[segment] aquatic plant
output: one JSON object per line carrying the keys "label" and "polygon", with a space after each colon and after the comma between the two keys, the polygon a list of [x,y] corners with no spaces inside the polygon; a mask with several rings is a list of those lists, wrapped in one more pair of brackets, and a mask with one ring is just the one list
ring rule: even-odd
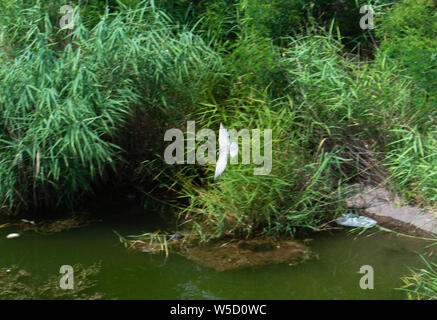
{"label": "aquatic plant", "polygon": [[101,269],[101,263],[96,263],[87,267],[80,264],[73,265],[74,275],[74,286],[72,290],[64,290],[59,287],[60,276],[53,276],[46,279],[37,278],[25,270],[16,265],[0,268],[0,299],[5,300],[38,300],[57,299],[80,300],[94,300],[104,298],[104,295],[94,290],[97,283],[96,277],[99,273]]}
{"label": "aquatic plant", "polygon": [[168,257],[170,250],[179,251],[184,250],[189,242],[190,243],[198,242],[198,235],[195,233],[183,233],[178,232],[175,234],[164,233],[159,231],[142,233],[144,234],[122,236],[116,230],[112,231],[118,236],[120,242],[128,249],[132,250],[132,249],[153,254],[165,253],[165,257]]}
{"label": "aquatic plant", "polygon": [[437,264],[429,262],[422,255],[421,258],[425,264],[425,267],[421,269],[410,269],[411,274],[401,278],[405,285],[400,289],[407,292],[408,298],[411,300],[437,300]]}

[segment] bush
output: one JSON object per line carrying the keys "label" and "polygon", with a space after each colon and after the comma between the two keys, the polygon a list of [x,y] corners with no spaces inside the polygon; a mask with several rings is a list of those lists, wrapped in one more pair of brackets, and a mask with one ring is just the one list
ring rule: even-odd
{"label": "bush", "polygon": [[[241,153],[238,166],[230,164],[224,173],[214,182],[210,180],[214,173],[214,166],[199,167],[194,173],[185,167],[172,175],[179,185],[181,197],[190,199],[190,205],[181,213],[188,213],[203,231],[217,236],[230,235],[248,236],[261,232],[276,234],[285,233],[294,234],[297,230],[305,228],[314,229],[322,222],[332,216],[337,208],[335,191],[331,183],[329,169],[333,157],[322,153],[311,154],[305,147],[308,137],[302,133],[305,127],[302,123],[302,113],[289,101],[269,101],[265,95],[261,98],[256,96],[246,97],[231,99],[220,105],[209,105],[199,109],[195,114],[198,128],[218,128],[221,121],[228,126],[227,129],[258,129],[262,132],[266,129],[272,129],[272,152],[273,164],[272,171],[264,175],[254,175],[254,168],[262,165],[242,164]],[[261,151],[266,142],[261,134]]]}
{"label": "bush", "polygon": [[421,257],[425,264],[425,268],[419,269],[411,270],[411,274],[402,278],[404,285],[402,288],[402,290],[406,291],[410,300],[437,300],[437,272],[436,270],[437,264],[426,261],[422,255]]}
{"label": "bush", "polygon": [[[386,182],[389,174],[383,163],[390,163],[392,170],[396,165],[389,161],[405,161],[402,157],[407,155],[402,148],[411,148],[412,144],[400,147],[399,137],[402,128],[420,124],[430,109],[421,110],[410,83],[391,63],[378,61],[368,66],[360,64],[343,53],[343,45],[329,34],[309,29],[306,34],[289,39],[289,44],[280,54],[269,53],[274,47],[251,41],[241,43],[227,58],[232,81],[230,93],[231,97],[225,100],[198,106],[189,117],[207,128],[218,128],[221,121],[229,128],[273,128],[273,170],[268,176],[257,176],[252,173],[253,166],[246,165],[232,166],[216,181],[211,185],[212,167],[200,168],[184,168],[172,174],[173,182],[170,188],[181,192],[181,197],[190,199],[190,206],[185,210],[201,225],[218,234],[233,234],[248,235],[258,231],[278,233],[287,232],[292,233],[302,228],[314,228],[343,208],[339,198],[345,182],[357,181]],[[434,191],[434,167],[418,166],[414,157],[408,165],[409,175],[423,176],[416,182],[430,194]],[[262,72],[271,79],[272,71],[282,73],[285,83],[280,84],[282,97],[272,99],[272,91],[266,90],[262,94],[256,89],[261,87]],[[433,161],[432,152],[433,144],[428,144],[420,161]],[[231,60],[239,55],[241,50],[243,55],[240,63],[246,62],[246,66],[236,67],[239,60]],[[270,57],[272,63],[262,64]]]}
{"label": "bush", "polygon": [[283,37],[290,36],[296,33],[300,28],[302,26],[305,14],[305,1],[297,0],[270,0],[266,1],[258,0],[242,0],[240,3],[240,9],[244,16],[244,26],[254,33],[277,40]]}
{"label": "bush", "polygon": [[400,69],[405,69],[405,74],[410,77],[415,85],[429,94],[429,102],[436,104],[437,93],[437,4],[431,0],[404,0],[396,4],[386,15],[382,16],[379,26],[376,30],[378,38],[381,40],[381,50],[378,55],[379,59],[393,59]]}
{"label": "bush", "polygon": [[377,54],[377,64],[394,64],[401,74],[411,82],[411,102],[399,115],[397,122],[397,127],[392,126],[390,130],[394,137],[389,152],[388,165],[392,173],[392,178],[407,200],[428,204],[435,203],[437,191],[437,147],[436,143],[437,133],[436,129],[437,117],[437,9],[435,1],[421,0],[404,0],[396,4],[379,22],[379,26],[376,30],[381,43],[380,50]]}
{"label": "bush", "polygon": [[[26,8],[24,0],[17,0],[9,3],[7,14],[2,17],[2,23],[7,23],[9,34],[5,41],[10,55],[0,69],[2,81],[0,85],[0,154],[0,204],[14,209],[71,204],[83,193],[91,190],[91,184],[104,177],[106,168],[115,168],[122,160],[120,154],[122,146],[112,143],[131,116],[134,105],[139,105],[148,112],[164,109],[162,120],[175,109],[180,113],[190,106],[184,104],[211,87],[206,85],[210,79],[216,78],[220,60],[200,39],[191,33],[178,30],[164,14],[146,3],[135,11],[124,9],[111,16],[107,12],[91,31],[82,24],[79,14],[75,18],[75,28],[69,36],[61,32],[40,3]],[[18,23],[12,23],[12,16]]]}

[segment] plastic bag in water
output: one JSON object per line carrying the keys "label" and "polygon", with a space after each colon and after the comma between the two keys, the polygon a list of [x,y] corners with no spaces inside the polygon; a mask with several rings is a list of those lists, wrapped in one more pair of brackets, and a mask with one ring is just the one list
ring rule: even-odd
{"label": "plastic bag in water", "polygon": [[355,214],[351,213],[346,213],[348,214],[344,214],[339,218],[335,220],[337,224],[350,227],[355,227],[370,228],[376,225],[377,221],[368,217],[363,216],[359,216]]}

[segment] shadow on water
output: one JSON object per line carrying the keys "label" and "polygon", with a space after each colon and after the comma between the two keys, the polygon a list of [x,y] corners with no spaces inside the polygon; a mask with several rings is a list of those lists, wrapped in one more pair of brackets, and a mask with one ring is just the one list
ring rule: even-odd
{"label": "shadow on water", "polygon": [[[119,206],[101,213],[102,221],[96,222],[82,228],[46,235],[26,231],[19,239],[5,240],[6,233],[18,231],[10,228],[0,230],[0,268],[15,265],[40,278],[46,278],[59,274],[60,265],[71,265],[79,263],[86,266],[101,262],[101,270],[97,277],[96,291],[103,292],[106,298],[123,299],[405,299],[405,293],[394,289],[402,285],[400,278],[408,272],[408,267],[418,267],[422,265],[417,252],[424,253],[424,242],[381,233],[368,237],[358,236],[343,232],[318,235],[308,244],[319,257],[298,265],[281,264],[241,270],[218,272],[171,253],[167,259],[162,255],[154,255],[126,250],[112,230],[117,230],[121,235],[136,234],[159,230],[172,230],[162,222],[158,214],[147,212],[139,208]],[[359,285],[360,278],[364,275],[357,273],[362,265],[370,265],[375,269],[374,290],[362,290]]]}

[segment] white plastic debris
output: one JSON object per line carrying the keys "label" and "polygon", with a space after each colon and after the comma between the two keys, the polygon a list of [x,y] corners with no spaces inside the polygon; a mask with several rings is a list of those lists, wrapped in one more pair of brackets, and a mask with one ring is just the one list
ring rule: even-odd
{"label": "white plastic debris", "polygon": [[363,216],[359,216],[355,214],[351,213],[346,213],[348,214],[344,214],[339,218],[335,220],[337,224],[350,227],[356,227],[369,228],[374,227],[377,223],[377,221],[368,217]]}
{"label": "white plastic debris", "polygon": [[12,234],[8,234],[6,237],[6,239],[11,239],[20,237],[20,234],[16,233],[10,233]]}
{"label": "white plastic debris", "polygon": [[33,225],[35,225],[35,222],[32,220],[30,221],[26,219],[21,219],[21,221],[25,223],[29,223]]}

